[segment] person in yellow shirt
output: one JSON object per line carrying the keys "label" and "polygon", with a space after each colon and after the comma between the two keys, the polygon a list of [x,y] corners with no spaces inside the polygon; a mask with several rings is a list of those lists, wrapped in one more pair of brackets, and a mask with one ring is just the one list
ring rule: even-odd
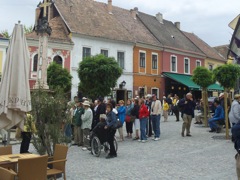
{"label": "person in yellow shirt", "polygon": [[164,122],[167,122],[168,118],[169,105],[168,104],[166,100],[166,98],[164,95],[163,100],[163,110]]}
{"label": "person in yellow shirt", "polygon": [[36,128],[35,123],[33,119],[33,116],[31,114],[27,113],[26,112],[26,116],[24,120],[24,128],[22,132],[21,131],[22,140],[20,148],[20,153],[29,153],[29,147],[32,135],[32,133],[36,133]]}

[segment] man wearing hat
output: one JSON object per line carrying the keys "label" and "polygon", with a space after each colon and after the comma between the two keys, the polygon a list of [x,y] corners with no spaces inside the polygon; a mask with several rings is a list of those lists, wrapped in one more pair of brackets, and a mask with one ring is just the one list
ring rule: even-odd
{"label": "man wearing hat", "polygon": [[151,113],[150,111],[152,122],[152,124],[155,138],[154,136],[153,140],[158,141],[160,138],[160,122],[162,106],[160,101],[156,99],[158,98],[156,96],[154,93],[152,96]]}
{"label": "man wearing hat", "polygon": [[74,145],[82,146],[83,142],[83,133],[81,129],[82,121],[81,116],[84,112],[84,109],[82,105],[82,100],[79,100],[76,104],[76,109],[74,117],[74,142],[73,146]]}
{"label": "man wearing hat", "polygon": [[90,133],[91,125],[93,117],[93,115],[92,111],[90,107],[90,102],[86,100],[85,100],[82,105],[83,105],[84,109],[84,114],[82,114],[81,119],[82,119],[82,123],[81,127],[83,134],[83,146],[82,150],[87,150],[88,144],[89,144],[88,141],[88,137]]}

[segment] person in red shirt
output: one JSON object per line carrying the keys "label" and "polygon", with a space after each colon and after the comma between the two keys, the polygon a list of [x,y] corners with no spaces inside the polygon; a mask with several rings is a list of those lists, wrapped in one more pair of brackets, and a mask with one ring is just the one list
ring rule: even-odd
{"label": "person in red shirt", "polygon": [[139,104],[140,108],[139,113],[140,125],[140,129],[141,135],[139,140],[137,141],[145,143],[147,141],[146,130],[147,121],[149,116],[149,112],[147,106],[145,104],[143,99],[140,99]]}

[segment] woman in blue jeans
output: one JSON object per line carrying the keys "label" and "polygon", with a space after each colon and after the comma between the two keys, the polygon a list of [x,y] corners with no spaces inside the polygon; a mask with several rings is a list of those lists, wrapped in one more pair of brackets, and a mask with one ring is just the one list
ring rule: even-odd
{"label": "woman in blue jeans", "polygon": [[149,112],[147,107],[144,103],[144,100],[142,99],[141,98],[139,102],[140,108],[139,112],[140,126],[141,136],[139,137],[141,137],[139,141],[140,142],[141,142],[145,143],[147,140],[146,131],[147,121],[149,116]]}

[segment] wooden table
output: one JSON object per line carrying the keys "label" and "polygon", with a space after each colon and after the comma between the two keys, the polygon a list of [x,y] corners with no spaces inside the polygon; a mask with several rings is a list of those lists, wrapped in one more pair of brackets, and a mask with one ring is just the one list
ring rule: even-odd
{"label": "wooden table", "polygon": [[0,155],[0,165],[3,164],[9,164],[18,163],[18,159],[27,158],[31,158],[38,157],[41,155],[35,154],[25,153],[27,154],[14,154],[4,155]]}

